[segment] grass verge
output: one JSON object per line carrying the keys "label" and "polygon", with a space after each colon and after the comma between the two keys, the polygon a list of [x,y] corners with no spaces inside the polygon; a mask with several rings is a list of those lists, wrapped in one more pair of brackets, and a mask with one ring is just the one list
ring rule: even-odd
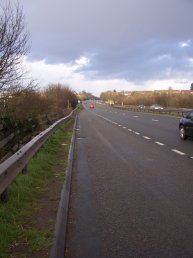
{"label": "grass verge", "polygon": [[[57,130],[47,141],[32,160],[29,162],[26,174],[20,174],[16,179],[9,187],[9,198],[7,203],[0,203],[0,258],[11,257],[47,257],[48,252],[52,240],[58,203],[60,198],[60,192],[64,180],[68,154],[73,128],[74,120],[71,119]],[[40,256],[37,256],[39,251]]]}

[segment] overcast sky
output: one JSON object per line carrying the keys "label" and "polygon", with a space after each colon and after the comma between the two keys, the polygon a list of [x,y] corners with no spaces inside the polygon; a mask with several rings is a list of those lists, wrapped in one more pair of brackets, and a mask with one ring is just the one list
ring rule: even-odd
{"label": "overcast sky", "polygon": [[25,61],[30,68],[33,74],[39,81],[41,87],[53,82],[60,82],[68,85],[74,90],[78,91],[85,90],[97,95],[104,91],[116,89],[117,91],[126,90],[143,90],[166,89],[170,86],[174,89],[190,89],[190,85],[193,80],[193,0],[187,0],[67,0],[19,0],[25,13],[27,26],[31,36],[32,47]]}

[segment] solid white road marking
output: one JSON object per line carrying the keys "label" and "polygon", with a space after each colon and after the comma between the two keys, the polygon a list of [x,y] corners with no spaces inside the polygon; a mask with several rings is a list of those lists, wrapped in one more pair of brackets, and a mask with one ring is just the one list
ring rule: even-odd
{"label": "solid white road marking", "polygon": [[180,155],[186,155],[186,154],[178,150],[174,149],[172,149],[172,151]]}
{"label": "solid white road marking", "polygon": [[161,146],[162,146],[166,145],[160,142],[158,142],[156,141],[155,143]]}

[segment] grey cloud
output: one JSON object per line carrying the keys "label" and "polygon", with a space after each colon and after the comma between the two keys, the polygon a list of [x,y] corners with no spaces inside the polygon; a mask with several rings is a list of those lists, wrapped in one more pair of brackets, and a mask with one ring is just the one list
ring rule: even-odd
{"label": "grey cloud", "polygon": [[[29,29],[31,33],[32,41],[32,48],[29,57],[32,59],[45,59],[49,63],[59,63],[72,62],[79,57],[86,54],[92,56],[90,66],[81,71],[96,77],[116,78],[117,77],[135,80],[166,76],[165,72],[170,66],[173,73],[181,70],[190,69],[187,59],[192,56],[193,50],[192,46],[183,49],[179,47],[179,41],[193,40],[193,30],[190,28],[193,23],[193,2],[189,0],[121,0],[117,1],[109,0],[49,0],[45,1],[41,0],[37,1],[31,0],[20,0],[24,8]],[[168,58],[159,59],[156,63],[157,58],[168,54]]]}
{"label": "grey cloud", "polygon": [[[150,79],[165,79],[170,76],[176,74],[180,72],[188,72],[192,70],[193,66],[190,64],[189,59],[190,53],[193,53],[193,46],[186,48],[182,48],[175,42],[161,42],[157,40],[154,40],[146,42],[121,49],[114,49],[114,51],[107,49],[100,52],[94,58],[92,65],[83,70],[89,75],[91,70],[96,77],[101,78],[123,78],[129,80],[140,81]],[[168,72],[170,69],[170,73]]]}

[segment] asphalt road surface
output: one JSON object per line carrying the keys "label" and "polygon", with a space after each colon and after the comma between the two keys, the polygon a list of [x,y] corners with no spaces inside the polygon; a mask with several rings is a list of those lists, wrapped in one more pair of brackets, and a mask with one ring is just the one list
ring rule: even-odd
{"label": "asphalt road surface", "polygon": [[76,134],[76,142],[69,213],[66,250],[66,258],[91,258],[166,257],[193,257],[193,140],[181,141],[178,135],[178,123],[179,119],[150,114],[138,113],[116,110],[99,104],[91,111],[87,105],[79,115]]}

